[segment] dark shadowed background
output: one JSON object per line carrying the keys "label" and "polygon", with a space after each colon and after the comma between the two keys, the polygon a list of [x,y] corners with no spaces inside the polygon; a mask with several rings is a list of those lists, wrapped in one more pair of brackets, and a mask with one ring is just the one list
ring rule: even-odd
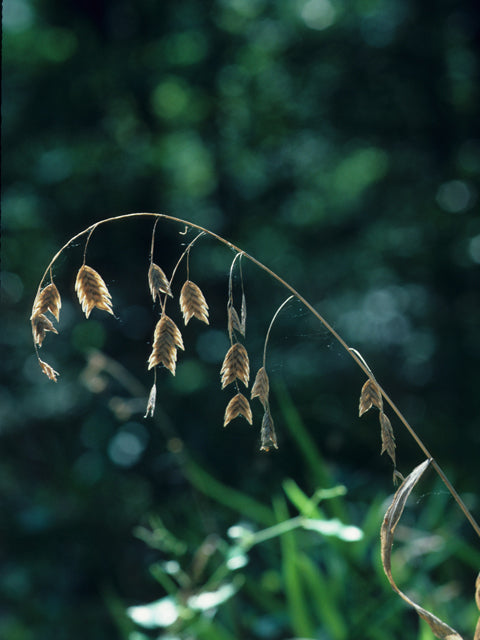
{"label": "dark shadowed background", "polygon": [[[165,2],[152,0],[5,0],[3,7],[3,158],[0,431],[0,635],[7,640],[152,639],[277,640],[302,636],[326,640],[433,637],[391,592],[379,564],[378,534],[386,499],[393,491],[391,462],[380,454],[378,419],[373,411],[358,419],[358,396],[366,376],[299,302],[289,302],[272,330],[268,355],[272,407],[280,450],[259,453],[260,404],[253,400],[254,428],[239,418],[223,429],[223,413],[231,392],[220,389],[219,370],[227,348],[226,305],[232,251],[205,237],[190,252],[190,277],[202,287],[210,306],[210,326],[192,320],[184,330],[176,299],[167,307],[185,336],[175,377],[159,369],[156,417],[143,419],[152,374],[145,369],[159,308],[152,306],[146,281],[153,219],[142,218],[103,225],[91,237],[86,262],[101,273],[112,295],[116,319],[95,309],[87,322],[75,298],[74,279],[82,260],[85,235],[64,252],[52,271],[63,300],[58,336],[48,333],[40,355],[61,374],[56,385],[41,374],[31,341],[29,318],[38,283],[53,254],[71,237],[99,219],[131,212],[164,212],[206,227],[246,250],[296,287],[363,356],[479,519],[480,410],[479,13],[475,2],[384,0],[228,0]],[[480,565],[478,538],[431,471],[399,534],[398,581],[467,635],[474,627],[473,581]],[[326,504],[322,518],[336,517],[365,531],[361,549],[301,531],[263,543],[216,580],[213,569],[233,553],[231,528],[240,522],[255,531],[298,513],[290,478],[309,496],[315,489],[346,485],[347,495]],[[242,268],[248,315],[246,342],[253,374],[260,365],[267,324],[288,293],[244,258]],[[158,223],[154,259],[169,275],[193,232],[182,235],[184,224]],[[397,466],[405,476],[424,456],[390,411],[397,442]],[[161,599],[165,607],[151,626],[134,624],[126,609]],[[239,590],[223,604],[193,607],[187,596],[219,588]],[[235,305],[241,306],[239,269],[234,270]],[[185,275],[184,264],[173,287],[176,297]]]}

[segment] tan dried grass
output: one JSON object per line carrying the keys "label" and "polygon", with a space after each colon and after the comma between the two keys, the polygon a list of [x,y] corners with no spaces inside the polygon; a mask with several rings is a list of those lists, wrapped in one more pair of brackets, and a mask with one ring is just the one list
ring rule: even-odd
{"label": "tan dried grass", "polygon": [[87,319],[94,307],[114,315],[112,309],[111,296],[104,281],[97,271],[90,267],[84,264],[78,271],[75,284],[75,290],[83,311]]}
{"label": "tan dried grass", "polygon": [[52,368],[49,364],[38,358],[41,369],[44,374],[51,380],[55,382],[57,381],[57,378],[60,374]]}
{"label": "tan dried grass", "polygon": [[162,269],[156,264],[152,262],[150,265],[148,273],[148,281],[151,294],[154,302],[155,302],[156,298],[160,299],[161,294],[165,294],[171,297],[173,297],[168,279]]}
{"label": "tan dried grass", "polygon": [[33,317],[31,321],[33,334],[35,343],[40,347],[41,347],[46,334],[46,332],[52,332],[58,334],[57,330],[52,323],[44,314],[40,314]]}
{"label": "tan dried grass", "polygon": [[264,408],[266,410],[268,406],[269,400],[268,401],[269,393],[269,379],[265,367],[261,367],[258,371],[251,391],[251,399],[258,397]]}
{"label": "tan dried grass", "polygon": [[372,406],[376,406],[381,412],[383,409],[383,404],[381,392],[376,382],[369,378],[365,383],[362,388],[359,403],[359,415],[360,417],[369,410]]}
{"label": "tan dried grass", "polygon": [[234,418],[241,416],[245,418],[250,425],[252,425],[253,418],[251,409],[247,399],[242,393],[237,393],[229,402],[226,408],[224,418],[224,427],[228,425]]}
{"label": "tan dried grass", "polygon": [[35,298],[32,310],[31,321],[36,316],[44,314],[48,311],[52,313],[58,323],[61,306],[61,298],[58,290],[54,283],[50,283],[39,292]]}
{"label": "tan dried grass", "polygon": [[382,445],[381,454],[387,452],[395,466],[396,464],[396,456],[395,451],[396,447],[394,435],[391,423],[387,415],[381,410],[379,416],[381,428],[381,435]]}
{"label": "tan dried grass", "polygon": [[177,352],[177,348],[184,350],[183,340],[180,331],[172,319],[165,315],[159,321],[155,327],[154,336],[154,340],[151,354],[148,360],[149,370],[156,366],[163,364],[174,376],[176,371]]}
{"label": "tan dried grass", "polygon": [[185,325],[187,325],[190,319],[194,317],[208,325],[209,324],[208,311],[208,306],[204,296],[200,288],[193,281],[187,280],[182,287],[179,301],[184,320]]}
{"label": "tan dried grass", "polygon": [[277,450],[278,448],[277,440],[274,426],[274,422],[269,409],[267,406],[262,420],[261,431],[261,446],[260,450],[268,452],[273,446]]}
{"label": "tan dried grass", "polygon": [[237,342],[231,346],[226,355],[223,362],[220,374],[221,376],[221,385],[222,389],[231,383],[238,379],[248,388],[250,370],[249,365],[249,359],[247,351],[243,344]]}

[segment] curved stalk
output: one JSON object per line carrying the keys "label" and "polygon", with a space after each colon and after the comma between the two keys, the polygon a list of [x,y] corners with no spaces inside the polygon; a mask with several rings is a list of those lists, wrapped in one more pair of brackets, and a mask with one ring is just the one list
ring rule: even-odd
{"label": "curved stalk", "polygon": [[56,253],[47,267],[43,275],[38,288],[39,293],[46,276],[61,253],[73,242],[89,232],[85,249],[91,234],[98,226],[110,222],[141,217],[153,217],[159,219],[163,219],[183,225],[187,228],[196,229],[215,239],[250,261],[283,286],[309,310],[324,326],[356,363],[365,374],[376,383],[382,395],[393,411],[410,434],[425,456],[431,460],[431,464],[479,537],[480,537],[480,527],[426,446],[388,395],[378,383],[362,358],[358,356],[356,350],[350,348],[343,339],[328,322],[295,288],[257,259],[219,235],[197,224],[168,214],[144,212],[137,212],[110,217],[96,222],[73,237]]}

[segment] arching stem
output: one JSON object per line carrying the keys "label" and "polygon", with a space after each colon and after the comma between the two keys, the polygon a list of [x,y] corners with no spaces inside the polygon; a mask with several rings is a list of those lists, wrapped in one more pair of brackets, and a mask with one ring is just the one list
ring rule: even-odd
{"label": "arching stem", "polygon": [[[245,257],[279,283],[285,288],[307,308],[324,326],[356,363],[365,374],[376,383],[385,400],[390,406],[401,422],[413,438],[425,456],[432,461],[431,464],[453,497],[479,537],[480,537],[480,527],[448,479],[427,448],[395,404],[374,378],[371,372],[356,352],[349,347],[343,339],[318,311],[292,286],[268,267],[252,256],[219,235],[195,223],[173,216],[161,213],[137,212],[107,218],[97,222],[82,231],[70,239],[54,256],[44,272],[38,288],[39,292],[45,278],[53,264],[65,249],[73,242],[85,234],[89,234],[84,251],[84,260],[89,239],[94,230],[100,225],[115,221],[141,217],[151,217],[168,220],[198,230],[222,243],[240,255]],[[232,262],[230,274],[234,263],[238,256]]]}

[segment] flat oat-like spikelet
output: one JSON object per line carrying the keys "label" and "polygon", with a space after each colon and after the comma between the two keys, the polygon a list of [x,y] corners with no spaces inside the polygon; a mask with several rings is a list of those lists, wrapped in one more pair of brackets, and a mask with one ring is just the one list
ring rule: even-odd
{"label": "flat oat-like spikelet", "polygon": [[39,359],[39,363],[43,373],[51,380],[55,382],[57,381],[57,376],[60,374],[52,368],[49,364]]}
{"label": "flat oat-like spikelet", "polygon": [[86,265],[82,265],[77,274],[75,285],[75,289],[80,303],[87,319],[94,307],[114,315],[111,304],[111,296],[103,279],[94,269]]}
{"label": "flat oat-like spikelet", "polygon": [[268,405],[269,387],[269,379],[265,367],[261,367],[258,371],[251,391],[251,399],[258,397],[260,401],[266,410]]}
{"label": "flat oat-like spikelet", "polygon": [[208,312],[208,306],[201,290],[196,284],[189,280],[187,280],[182,287],[180,295],[180,306],[183,314],[185,325],[187,325],[190,319],[194,317],[203,322],[209,325]]}
{"label": "flat oat-like spikelet", "polygon": [[148,281],[151,294],[154,302],[158,296],[160,300],[160,294],[164,293],[173,298],[169,282],[163,270],[156,264],[152,262],[150,265],[148,273]]}
{"label": "flat oat-like spikelet", "polygon": [[31,320],[36,316],[44,314],[49,310],[58,322],[59,320],[59,315],[61,307],[61,298],[58,290],[55,284],[51,283],[43,288],[37,295],[34,302],[32,311]]}
{"label": "flat oat-like spikelet", "polygon": [[229,335],[232,336],[234,330],[241,334],[245,337],[245,326],[239,316],[236,310],[232,304],[227,307],[228,319],[228,327]]}
{"label": "flat oat-like spikelet", "polygon": [[249,377],[249,361],[248,354],[243,344],[237,342],[229,349],[223,362],[220,374],[221,374],[222,389],[237,379],[237,378],[243,382],[246,387],[248,387]]}
{"label": "flat oat-like spikelet", "polygon": [[362,387],[359,405],[359,415],[360,417],[369,410],[372,406],[376,406],[381,412],[383,409],[383,403],[380,390],[378,386],[372,379],[368,379]]}
{"label": "flat oat-like spikelet", "polygon": [[176,370],[177,348],[184,349],[182,337],[178,328],[172,320],[167,316],[163,316],[158,322],[155,329],[153,347],[148,362],[148,369],[163,364],[174,376]]}
{"label": "flat oat-like spikelet", "polygon": [[395,465],[396,463],[396,458],[395,449],[396,447],[394,435],[390,420],[385,413],[381,410],[380,415],[381,434],[382,446],[381,455],[386,451],[389,456]]}
{"label": "flat oat-like spikelet", "polygon": [[270,411],[266,410],[263,417],[261,428],[261,446],[260,450],[268,452],[272,446],[276,449],[278,449],[278,447],[274,424]]}
{"label": "flat oat-like spikelet", "polygon": [[238,416],[243,416],[252,426],[252,412],[248,401],[246,397],[241,393],[237,393],[230,401],[227,406],[225,411],[224,422],[224,428],[230,422]]}
{"label": "flat oat-like spikelet", "polygon": [[35,343],[40,347],[41,347],[46,334],[46,332],[50,331],[54,333],[58,334],[58,332],[51,321],[43,314],[33,316],[31,321],[33,334]]}

